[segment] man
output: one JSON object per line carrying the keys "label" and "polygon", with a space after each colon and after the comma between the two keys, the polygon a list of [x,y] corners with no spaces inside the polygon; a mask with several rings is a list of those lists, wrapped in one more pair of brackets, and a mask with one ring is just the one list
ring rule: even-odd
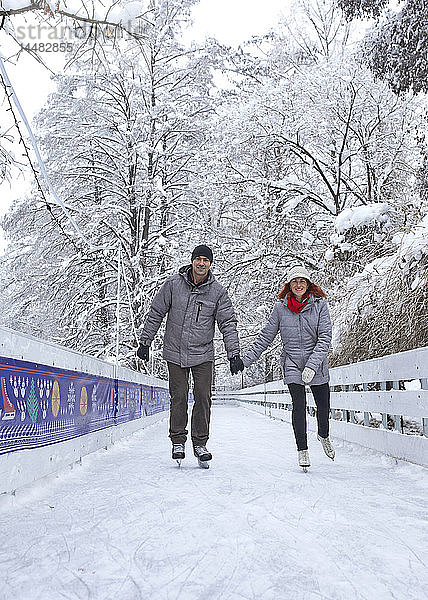
{"label": "man", "polygon": [[163,346],[163,357],[167,362],[169,374],[170,408],[170,419],[169,436],[172,442],[172,457],[180,464],[185,455],[185,444],[188,432],[186,428],[188,420],[187,408],[189,385],[189,373],[191,369],[194,382],[194,403],[191,420],[191,435],[194,453],[201,467],[208,468],[212,455],[206,448],[209,432],[214,352],[213,341],[216,321],[222,335],[233,375],[245,369],[241,359],[236,325],[237,321],[232,304],[225,289],[216,281],[210,269],[213,259],[212,250],[205,245],[199,245],[194,249],[191,258],[193,264],[182,267],[178,273],[168,278],[157,293],[147,314],[141,335],[137,355],[146,362],[149,358],[149,347],[159,328],[165,315],[168,314]]}

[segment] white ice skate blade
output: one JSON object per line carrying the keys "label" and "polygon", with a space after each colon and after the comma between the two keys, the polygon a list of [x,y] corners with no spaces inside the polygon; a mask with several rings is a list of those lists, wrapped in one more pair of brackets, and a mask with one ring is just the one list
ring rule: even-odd
{"label": "white ice skate blade", "polygon": [[304,466],[302,468],[304,473],[307,473],[308,472],[308,468],[310,467]]}
{"label": "white ice skate blade", "polygon": [[178,467],[182,467],[181,466],[182,459],[175,459],[177,463]]}
{"label": "white ice skate blade", "polygon": [[198,458],[198,463],[199,467],[205,469],[209,469],[209,461],[203,461]]}

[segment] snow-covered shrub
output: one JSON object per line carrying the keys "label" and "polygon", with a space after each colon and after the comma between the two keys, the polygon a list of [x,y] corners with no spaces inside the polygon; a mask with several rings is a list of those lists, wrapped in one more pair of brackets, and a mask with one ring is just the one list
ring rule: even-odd
{"label": "snow-covered shrub", "polygon": [[333,308],[333,317],[334,327],[332,364],[344,364],[428,345],[428,287],[428,215],[412,231],[395,235],[393,239],[396,251],[391,255],[376,259],[370,263],[360,272],[349,279],[341,294],[336,298]]}

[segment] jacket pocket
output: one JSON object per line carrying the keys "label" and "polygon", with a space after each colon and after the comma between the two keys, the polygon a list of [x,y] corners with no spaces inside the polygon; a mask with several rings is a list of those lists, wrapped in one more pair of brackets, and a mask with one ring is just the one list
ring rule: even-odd
{"label": "jacket pocket", "polygon": [[206,326],[210,323],[214,321],[216,303],[202,300],[197,300],[195,310],[195,321],[194,321],[197,326]]}

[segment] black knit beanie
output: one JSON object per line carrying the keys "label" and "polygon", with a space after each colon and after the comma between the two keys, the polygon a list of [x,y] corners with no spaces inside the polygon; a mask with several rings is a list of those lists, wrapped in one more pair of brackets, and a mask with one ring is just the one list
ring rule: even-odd
{"label": "black knit beanie", "polygon": [[208,258],[211,264],[213,261],[213,253],[211,249],[208,246],[204,245],[199,245],[193,250],[191,259],[192,261],[196,258],[200,256]]}

